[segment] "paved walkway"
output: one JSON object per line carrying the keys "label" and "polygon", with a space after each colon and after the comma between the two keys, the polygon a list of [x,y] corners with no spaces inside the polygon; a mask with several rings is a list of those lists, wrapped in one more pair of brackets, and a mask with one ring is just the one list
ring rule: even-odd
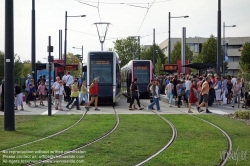
{"label": "paved walkway", "polygon": [[[126,97],[122,96],[120,101],[117,103],[115,107],[118,114],[152,114],[154,113],[146,109],[146,106],[150,104],[149,100],[140,100],[141,104],[144,108],[144,110],[136,110],[130,111],[128,108],[129,103],[126,102]],[[48,106],[42,106],[34,107],[34,106],[33,102],[31,106],[27,106],[25,102],[24,107],[24,111],[17,110],[15,111],[15,115],[48,115]],[[186,114],[189,108],[185,107],[177,108],[177,106],[170,107],[167,103],[160,101],[161,112],[157,112],[160,114]],[[237,110],[240,110],[237,108],[232,108],[229,104],[227,105],[214,105],[211,107],[209,107],[209,109],[212,113],[219,114],[226,114],[233,113]],[[82,105],[80,110],[76,110],[76,107],[74,107],[70,110],[69,110],[65,108],[67,103],[63,101],[62,106],[64,110],[64,111],[55,110],[54,104],[52,107],[52,114],[82,114],[85,109]],[[101,111],[96,111],[95,112],[94,107],[90,108],[88,114],[114,114],[113,110],[111,106],[99,106],[100,110]],[[192,108],[193,114],[199,114],[197,110],[195,105],[194,104]],[[0,111],[0,116],[5,114],[4,113]],[[47,104],[46,100],[45,102],[44,101],[45,105]],[[39,100],[37,103],[39,104]],[[200,114],[204,114],[206,113],[202,113]]]}

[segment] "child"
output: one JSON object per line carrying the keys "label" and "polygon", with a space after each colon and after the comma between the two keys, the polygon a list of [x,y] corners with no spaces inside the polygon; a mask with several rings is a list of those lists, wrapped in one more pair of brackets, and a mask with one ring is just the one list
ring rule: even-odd
{"label": "child", "polygon": [[43,79],[42,81],[41,79],[40,84],[38,87],[38,91],[40,100],[40,105],[44,106],[43,101],[43,100],[45,93],[45,87]]}
{"label": "child", "polygon": [[59,82],[59,85],[56,85],[55,89],[54,90],[55,94],[55,98],[57,99],[55,104],[55,108],[57,111],[58,107],[59,105],[59,110],[62,111],[63,111],[61,104],[62,102],[63,95],[66,96],[66,95],[63,84],[64,83],[61,79]]}

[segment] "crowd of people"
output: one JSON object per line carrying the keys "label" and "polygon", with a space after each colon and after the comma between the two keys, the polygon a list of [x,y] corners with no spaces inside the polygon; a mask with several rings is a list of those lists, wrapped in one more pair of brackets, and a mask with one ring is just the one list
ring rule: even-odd
{"label": "crowd of people", "polygon": [[[191,109],[191,104],[196,104],[198,112],[204,111],[200,108],[205,105],[206,109],[206,113],[212,113],[208,110],[208,106],[212,106],[214,104],[221,105],[230,104],[233,108],[237,105],[239,109],[241,101],[245,104],[242,105],[243,108],[250,108],[250,97],[249,92],[245,92],[246,86],[243,78],[238,78],[229,75],[225,77],[219,77],[215,73],[214,75],[210,74],[203,74],[202,76],[194,75],[186,75],[182,74],[171,75],[167,76],[160,76],[153,79],[153,84],[157,84],[161,90],[161,94],[166,94],[169,102],[169,106],[172,107],[173,99],[177,101],[177,105],[179,109],[181,106],[181,100],[188,108],[188,113],[192,113]],[[152,83],[152,81],[149,85],[149,87]],[[250,81],[248,85],[250,87]],[[151,109],[151,106],[147,107]],[[150,92],[153,93],[153,91]],[[155,94],[152,95],[155,96]]]}
{"label": "crowd of people", "polygon": [[[88,91],[87,88],[86,80],[83,80],[83,77],[79,77],[79,78],[71,76],[70,72],[66,72],[62,79],[58,76],[55,78],[55,82],[50,76],[47,80],[44,76],[40,76],[37,82],[37,85],[35,85],[35,82],[31,75],[28,74],[26,79],[22,87],[18,86],[15,82],[14,87],[15,99],[14,110],[18,110],[18,107],[21,106],[20,110],[24,110],[23,105],[23,99],[29,107],[31,106],[31,102],[34,102],[34,107],[38,107],[37,102],[40,102],[40,106],[45,106],[44,101],[48,101],[48,98],[51,97],[51,104],[54,105],[56,110],[63,111],[62,105],[62,101],[68,102],[66,106],[67,110],[71,108],[70,106],[74,100],[77,110],[80,110],[80,105],[84,98],[84,104],[86,107],[86,109],[89,109],[91,104],[95,101],[95,111],[101,110],[97,108],[98,100],[98,79],[94,79],[92,85],[91,83],[90,87]],[[4,99],[4,80],[3,80],[0,87],[1,91],[1,101],[5,100]],[[88,102],[88,94],[89,92],[91,97],[90,102]],[[4,101],[1,105],[2,109],[0,110],[4,110]],[[21,88],[25,91],[25,96],[24,98]],[[51,90],[49,94],[49,89]],[[50,83],[50,87],[49,86]]]}

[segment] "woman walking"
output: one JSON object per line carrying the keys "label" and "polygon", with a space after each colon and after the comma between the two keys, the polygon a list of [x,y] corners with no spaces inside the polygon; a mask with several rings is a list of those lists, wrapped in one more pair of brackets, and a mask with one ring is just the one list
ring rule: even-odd
{"label": "woman walking", "polygon": [[88,111],[90,107],[90,106],[94,101],[95,103],[95,111],[101,111],[99,110],[101,109],[97,108],[98,100],[98,80],[96,77],[92,82],[92,83],[89,88],[89,91],[91,99],[90,102],[89,101],[86,107],[85,107]]}
{"label": "woman walking", "polygon": [[81,87],[80,96],[79,104],[81,104],[81,103],[84,97],[85,102],[85,106],[87,106],[88,103],[87,92],[86,82],[85,79],[82,83]]}
{"label": "woman walking", "polygon": [[160,111],[159,98],[160,92],[159,81],[157,80],[155,80],[154,84],[152,86],[153,102],[147,107],[147,110],[152,109],[155,104],[156,104],[156,107],[157,111]]}
{"label": "woman walking", "polygon": [[172,103],[174,92],[174,87],[172,79],[169,83],[168,85],[167,83],[166,90],[166,95],[168,96],[169,102],[169,107],[172,107]]}
{"label": "woman walking", "polygon": [[[234,108],[235,102],[236,100],[238,104],[238,109],[240,106],[240,102],[241,92],[242,84],[240,78],[237,78],[236,82],[234,83],[232,88],[233,94],[233,103],[232,107]],[[238,102],[237,100],[238,98]]]}
{"label": "woman walking", "polygon": [[217,77],[217,80],[214,86],[215,91],[216,103],[217,105],[221,105],[222,93],[222,82],[221,82],[219,77]]}
{"label": "woman walking", "polygon": [[76,100],[76,102],[77,110],[81,110],[79,107],[79,103],[78,105],[79,101],[78,92],[77,82],[79,81],[75,80],[74,79],[74,83],[71,87],[71,99],[67,105],[66,108],[69,109],[70,109],[69,106],[74,100],[75,98]]}
{"label": "woman walking", "polygon": [[198,97],[196,81],[194,80],[191,81],[192,84],[190,88],[190,92],[189,101],[188,113],[193,113],[191,110],[191,104],[195,103],[197,107],[197,110],[201,109],[199,108]]}
{"label": "woman walking", "polygon": [[23,96],[21,90],[21,89],[15,82],[14,85],[16,99],[15,102],[15,106],[14,110],[18,110],[18,106],[21,106],[21,109],[19,110],[24,110],[23,107]]}

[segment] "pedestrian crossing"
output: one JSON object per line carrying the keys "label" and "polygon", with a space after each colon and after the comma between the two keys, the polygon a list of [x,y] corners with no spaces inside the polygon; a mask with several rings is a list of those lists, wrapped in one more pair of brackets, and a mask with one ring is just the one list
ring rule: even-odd
{"label": "pedestrian crossing", "polygon": [[[58,112],[58,110],[51,110],[51,113],[52,115]],[[40,115],[48,115],[48,110],[44,112]]]}

